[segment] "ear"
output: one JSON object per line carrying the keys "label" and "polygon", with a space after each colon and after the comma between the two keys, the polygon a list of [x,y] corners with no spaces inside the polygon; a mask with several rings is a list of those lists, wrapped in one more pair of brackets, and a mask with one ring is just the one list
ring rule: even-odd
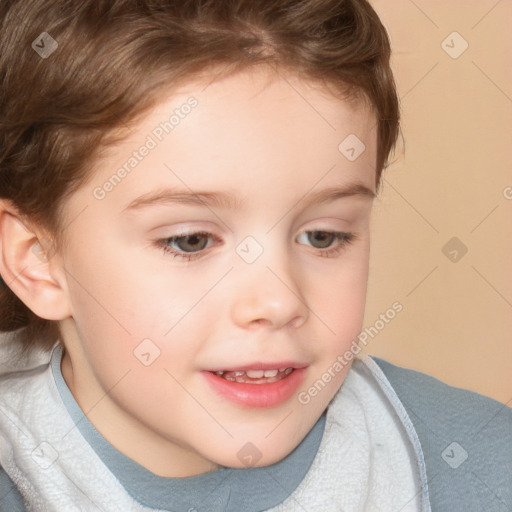
{"label": "ear", "polygon": [[7,285],[19,298],[19,299],[39,317],[50,320],[61,320],[72,315],[67,292],[66,281],[58,267],[60,259],[59,255],[53,253],[49,239],[19,214],[16,208],[7,200],[0,200],[0,274]]}

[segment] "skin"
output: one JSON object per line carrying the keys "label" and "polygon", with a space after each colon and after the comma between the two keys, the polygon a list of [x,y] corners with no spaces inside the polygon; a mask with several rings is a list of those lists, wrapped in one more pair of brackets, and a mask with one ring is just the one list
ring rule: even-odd
{"label": "skin", "polygon": [[[1,273],[14,291],[38,316],[59,321],[65,350],[61,368],[69,389],[93,425],[114,447],[159,476],[184,477],[205,473],[223,466],[246,467],[236,454],[249,441],[262,453],[256,467],[272,464],[287,456],[306,436],[340,387],[351,365],[344,366],[307,405],[298,401],[299,392],[307,391],[350,345],[362,328],[368,275],[372,197],[353,195],[304,208],[309,195],[325,188],[360,183],[375,192],[376,119],[368,107],[332,96],[327,89],[282,72],[273,76],[265,69],[254,68],[209,84],[193,82],[165,96],[122,143],[110,148],[95,164],[92,179],[69,199],[64,210],[66,248],[46,261],[39,260],[32,249],[40,233],[4,201],[0,210],[2,242]],[[309,365],[304,383],[287,402],[270,408],[250,408],[230,402],[211,391],[200,371],[206,369],[242,366],[250,362],[291,360]],[[139,195],[169,187],[187,191],[224,191],[241,197],[241,210],[180,204],[157,205],[123,214],[123,209]],[[199,103],[103,200],[92,195],[145,142],[147,135],[192,95]],[[189,262],[165,253],[155,242],[178,234],[178,229],[209,231],[213,236],[199,258]],[[301,233],[307,230],[353,232],[357,238],[330,257],[321,256],[326,243]],[[350,134],[356,134],[367,148],[355,161],[349,161],[337,147]],[[237,254],[236,247],[249,235],[263,247],[263,253],[250,265]],[[133,354],[143,339],[151,339],[161,355],[146,367]],[[186,240],[170,245],[177,251],[192,251]],[[329,248],[339,246],[335,238]]]}

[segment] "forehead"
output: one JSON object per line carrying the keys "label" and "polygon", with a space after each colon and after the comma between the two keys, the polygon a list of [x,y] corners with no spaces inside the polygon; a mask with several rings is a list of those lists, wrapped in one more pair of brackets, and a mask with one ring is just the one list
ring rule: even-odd
{"label": "forehead", "polygon": [[[193,95],[200,105],[193,113],[199,123],[183,123],[185,127],[193,128],[198,135],[205,134],[211,126],[216,125],[220,130],[208,136],[219,138],[225,133],[239,132],[238,140],[250,135],[249,141],[266,136],[270,140],[278,133],[283,142],[297,142],[308,139],[313,141],[324,137],[331,139],[334,134],[338,137],[351,128],[371,144],[371,134],[377,124],[372,108],[362,95],[335,92],[334,86],[306,79],[284,70],[273,69],[260,65],[218,78],[207,75],[187,83],[171,95],[162,94],[159,109],[168,110],[182,104]],[[147,118],[146,130],[155,119]],[[303,152],[307,152],[307,147],[302,147]]]}
{"label": "forehead", "polygon": [[[117,179],[103,202],[119,213],[137,196],[161,188],[177,187],[186,190],[224,190],[243,198],[264,194],[270,199],[273,194],[286,200],[289,188],[310,188],[324,176],[325,186],[358,182],[374,190],[377,130],[375,117],[371,108],[365,103],[333,96],[331,89],[284,72],[270,72],[264,68],[255,68],[217,79],[206,77],[187,82],[169,92],[162,91],[156,104],[132,129],[123,141],[107,149],[95,164],[93,178],[85,191],[90,201],[94,202],[92,190],[110,181],[115,174],[123,174],[122,180]],[[347,158],[347,144],[362,153],[354,159]],[[142,158],[134,155],[144,146],[151,147]]]}

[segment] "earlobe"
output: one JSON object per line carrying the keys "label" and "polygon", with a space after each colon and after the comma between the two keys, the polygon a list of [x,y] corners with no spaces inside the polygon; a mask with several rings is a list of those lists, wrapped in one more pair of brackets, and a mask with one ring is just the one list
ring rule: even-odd
{"label": "earlobe", "polygon": [[47,239],[41,233],[37,233],[26,221],[24,222],[18,212],[4,201],[0,201],[0,272],[5,282],[18,297],[28,307],[39,317],[50,320],[61,320],[71,315],[65,283],[56,279],[53,275],[52,270],[56,265],[56,256],[53,252]]}

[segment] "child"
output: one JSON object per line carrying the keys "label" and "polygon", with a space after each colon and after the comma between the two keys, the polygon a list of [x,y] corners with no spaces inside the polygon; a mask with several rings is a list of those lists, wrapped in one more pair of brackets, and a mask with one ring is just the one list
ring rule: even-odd
{"label": "child", "polygon": [[[11,333],[10,344],[46,357],[40,364],[5,372],[0,379],[0,510],[5,511],[346,511],[503,511],[512,509],[512,434],[510,409],[493,400],[361,353],[357,343],[362,326],[368,274],[370,213],[399,130],[398,102],[389,63],[390,50],[386,30],[365,0],[190,0],[66,0],[10,0],[0,4],[1,30],[0,271],[2,279],[0,330]],[[398,300],[389,311],[401,311]]]}

